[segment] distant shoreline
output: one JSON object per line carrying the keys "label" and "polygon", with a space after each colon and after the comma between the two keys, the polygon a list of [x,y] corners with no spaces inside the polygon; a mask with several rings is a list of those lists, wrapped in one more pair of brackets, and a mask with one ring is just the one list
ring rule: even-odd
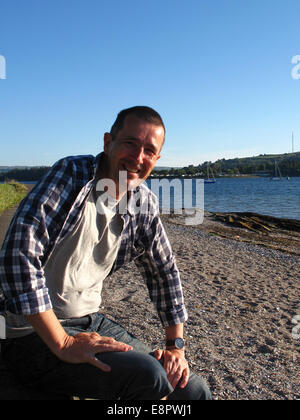
{"label": "distant shoreline", "polygon": [[[214,176],[215,179],[248,179],[246,178],[253,179],[269,179],[274,178],[270,175],[266,176],[253,175],[247,174],[241,174],[239,175],[232,175]],[[160,176],[156,174],[154,175],[150,175],[148,179],[161,179],[165,178],[170,179],[202,179],[204,180],[208,178],[206,178],[202,176],[184,175],[165,175],[165,174]],[[300,178],[300,176],[282,176],[282,179],[290,178],[291,179],[296,178]]]}

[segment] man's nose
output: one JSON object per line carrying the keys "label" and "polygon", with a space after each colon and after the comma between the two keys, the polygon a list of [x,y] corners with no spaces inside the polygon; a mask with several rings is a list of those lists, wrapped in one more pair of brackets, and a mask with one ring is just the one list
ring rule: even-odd
{"label": "man's nose", "polygon": [[144,148],[142,147],[140,147],[136,149],[134,155],[135,159],[138,164],[142,164],[144,159]]}

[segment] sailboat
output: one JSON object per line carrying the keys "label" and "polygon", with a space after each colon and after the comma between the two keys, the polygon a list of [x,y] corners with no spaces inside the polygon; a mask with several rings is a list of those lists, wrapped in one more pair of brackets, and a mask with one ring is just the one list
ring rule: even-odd
{"label": "sailboat", "polygon": [[280,169],[278,164],[276,160],[275,163],[275,175],[269,179],[272,181],[281,181],[282,179],[282,177]]}
{"label": "sailboat", "polygon": [[210,174],[210,167],[208,163],[207,166],[207,177],[204,181],[204,183],[209,184],[215,183],[216,181],[216,180],[213,176],[211,179]]}

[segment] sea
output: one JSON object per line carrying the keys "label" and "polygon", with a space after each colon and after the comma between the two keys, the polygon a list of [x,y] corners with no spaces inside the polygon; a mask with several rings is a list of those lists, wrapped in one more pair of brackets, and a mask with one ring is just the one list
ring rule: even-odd
{"label": "sea", "polygon": [[[300,177],[296,177],[288,179],[284,178],[280,181],[271,181],[270,178],[251,178],[238,177],[234,178],[217,178],[216,182],[211,184],[204,184],[204,210],[211,212],[250,212],[284,218],[300,220]],[[193,207],[197,207],[199,190],[196,184],[196,180],[189,180],[181,179],[182,187],[182,197],[178,199],[178,194],[174,194],[173,189],[170,189],[170,206],[179,209],[186,207],[184,201],[184,194],[192,196]],[[154,179],[148,179],[146,182],[151,189],[151,183]],[[26,184],[33,184],[36,182],[23,182]],[[162,197],[160,197],[160,204],[162,204]]]}
{"label": "sea", "polygon": [[[217,178],[216,182],[211,184],[204,184],[204,210],[212,212],[252,212],[260,214],[284,218],[300,220],[300,177],[291,178],[289,179],[283,178],[279,181],[274,181],[269,178],[249,178],[237,177],[235,178]],[[196,194],[199,193],[195,184],[182,180],[183,187],[182,200],[172,193],[172,188],[170,194],[174,207],[179,209],[184,207],[184,192],[187,188],[186,194],[192,194],[194,207],[196,203]],[[147,180],[147,184],[151,187],[151,180]],[[162,204],[162,197],[160,197],[160,204]]]}

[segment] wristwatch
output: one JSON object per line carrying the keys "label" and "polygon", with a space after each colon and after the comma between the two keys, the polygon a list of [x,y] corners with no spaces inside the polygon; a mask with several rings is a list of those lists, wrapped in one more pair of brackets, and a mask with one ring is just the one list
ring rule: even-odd
{"label": "wristwatch", "polygon": [[167,340],[166,343],[166,347],[172,347],[176,349],[181,350],[184,348],[185,344],[185,342],[183,338],[182,338],[179,337],[172,340]]}

